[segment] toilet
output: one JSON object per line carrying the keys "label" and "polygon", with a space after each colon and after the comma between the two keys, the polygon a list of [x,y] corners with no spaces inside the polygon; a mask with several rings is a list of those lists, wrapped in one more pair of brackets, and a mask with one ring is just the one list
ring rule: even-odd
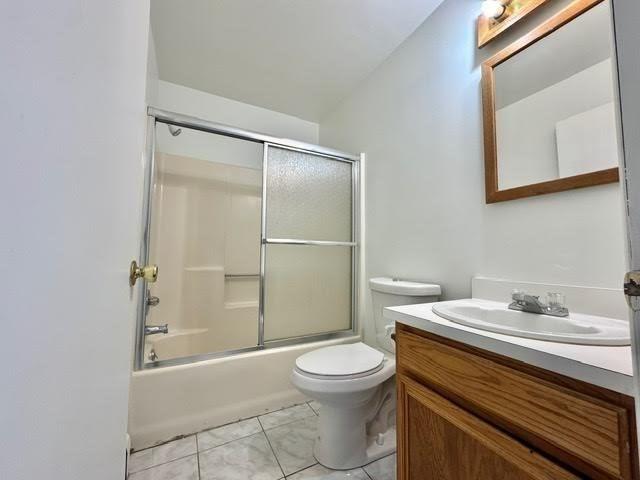
{"label": "toilet", "polygon": [[383,307],[433,302],[437,301],[441,292],[440,286],[381,277],[369,279],[369,285],[371,290],[376,334],[376,349],[361,342],[325,347],[304,354],[297,358],[291,377],[293,385],[304,394],[320,403],[318,434],[314,447],[314,454],[319,463],[331,469],[345,470],[359,467],[394,452],[396,448],[395,425],[396,398],[395,393],[395,345],[391,337],[395,324],[383,317]]}

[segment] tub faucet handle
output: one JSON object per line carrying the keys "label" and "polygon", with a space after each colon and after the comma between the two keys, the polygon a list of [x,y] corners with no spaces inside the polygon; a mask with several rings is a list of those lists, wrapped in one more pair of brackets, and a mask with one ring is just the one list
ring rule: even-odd
{"label": "tub faucet handle", "polygon": [[150,335],[161,334],[167,334],[168,332],[168,324],[163,324],[165,325],[151,326],[145,326],[144,328],[144,332],[145,336]]}

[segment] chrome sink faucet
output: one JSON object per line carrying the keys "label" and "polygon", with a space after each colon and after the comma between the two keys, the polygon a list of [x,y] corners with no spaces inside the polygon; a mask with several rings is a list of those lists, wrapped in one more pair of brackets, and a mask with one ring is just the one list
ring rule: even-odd
{"label": "chrome sink faucet", "polygon": [[538,296],[531,295],[519,290],[512,291],[512,303],[509,304],[508,308],[514,310],[538,314],[542,314],[560,317],[565,317],[569,315],[569,311],[564,305],[564,296],[559,293],[547,293],[548,304],[541,301]]}

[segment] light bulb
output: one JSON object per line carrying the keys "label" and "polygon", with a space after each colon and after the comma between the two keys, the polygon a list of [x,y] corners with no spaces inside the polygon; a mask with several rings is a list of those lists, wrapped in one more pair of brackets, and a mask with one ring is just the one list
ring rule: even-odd
{"label": "light bulb", "polygon": [[497,19],[503,14],[505,10],[505,6],[498,0],[484,0],[481,7],[483,15],[488,18],[492,18]]}

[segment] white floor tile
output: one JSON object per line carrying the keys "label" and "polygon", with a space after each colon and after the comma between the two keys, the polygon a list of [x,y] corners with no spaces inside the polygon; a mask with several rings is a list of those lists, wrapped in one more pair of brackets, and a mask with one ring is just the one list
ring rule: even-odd
{"label": "white floor tile", "polygon": [[317,415],[319,413],[321,406],[317,401],[312,401],[308,402],[308,404],[314,411]]}
{"label": "white floor tile", "polygon": [[179,459],[129,475],[129,480],[198,480],[198,466],[196,454],[188,457]]}
{"label": "white floor tile", "polygon": [[369,476],[374,480],[396,480],[396,454],[392,454],[363,467]]}
{"label": "white floor tile", "polygon": [[197,453],[196,439],[195,435],[191,435],[191,436],[176,440],[153,448],[153,461],[154,465],[158,465],[164,463],[180,458]]}
{"label": "white floor tile", "polygon": [[148,449],[134,453],[130,456],[129,467],[129,472],[131,473],[162,464],[197,453],[196,439],[193,435],[191,436],[176,440]]}
{"label": "white floor tile", "polygon": [[263,432],[228,443],[199,453],[200,473],[201,480],[277,480],[283,477],[283,473],[279,466]]}
{"label": "white floor tile", "polygon": [[198,450],[201,451],[209,449],[229,442],[235,440],[246,437],[259,432],[262,430],[261,426],[257,418],[252,418],[227,425],[219,427],[203,432],[197,434]]}
{"label": "white floor tile", "polygon": [[273,412],[258,417],[260,422],[265,430],[279,426],[311,416],[315,415],[315,413],[306,403],[304,404],[298,405]]}
{"label": "white floor tile", "polygon": [[275,428],[270,429],[265,432],[280,464],[286,476],[308,467],[314,465],[316,461],[313,455],[313,448],[317,433],[317,416],[313,416]]}
{"label": "white floor tile", "polygon": [[369,480],[369,478],[365,472],[360,468],[347,471],[339,471],[331,470],[321,465],[316,465],[295,474],[287,477],[287,480]]}
{"label": "white floor tile", "polygon": [[130,455],[128,465],[128,472],[131,473],[135,472],[149,468],[153,466],[153,453],[151,448],[138,452],[136,452]]}

